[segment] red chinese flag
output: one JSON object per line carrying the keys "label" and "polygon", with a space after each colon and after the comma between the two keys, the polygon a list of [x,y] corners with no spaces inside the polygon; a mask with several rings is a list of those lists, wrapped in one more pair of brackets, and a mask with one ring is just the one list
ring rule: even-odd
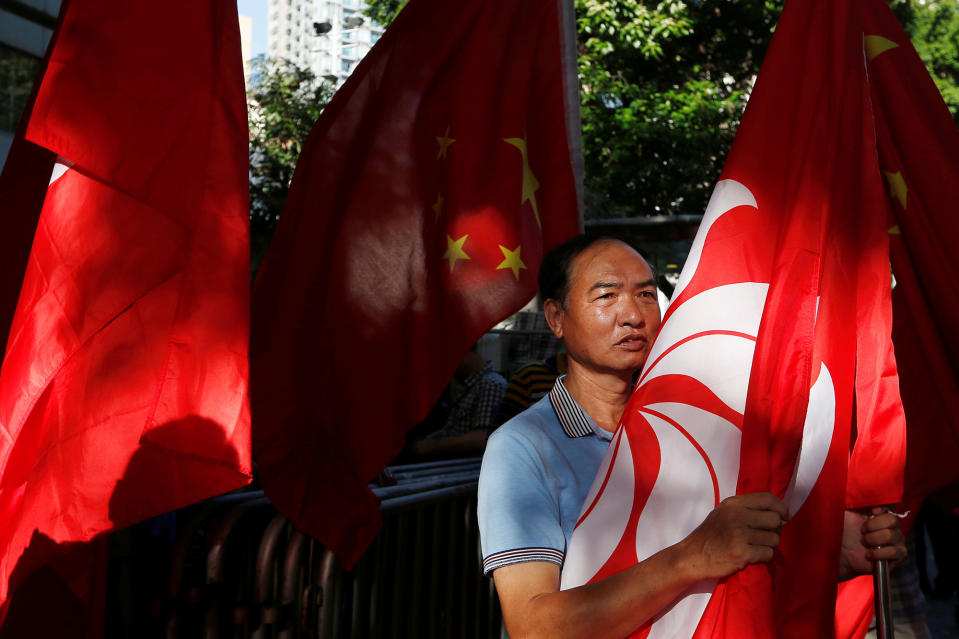
{"label": "red chinese flag", "polygon": [[[247,126],[236,7],[230,3],[181,0],[158,7],[140,3],[71,0],[65,11],[26,130],[27,140],[59,157],[47,189],[8,339],[0,379],[0,603],[7,600],[9,578],[32,538],[40,548],[90,539],[96,535],[245,484],[251,472],[247,394],[247,357],[249,296]],[[28,192],[2,204],[8,216],[31,215]],[[6,166],[16,168],[21,158],[14,152]]]}
{"label": "red chinese flag", "polygon": [[566,95],[564,50],[558,0],[449,2],[445,0],[415,0],[407,5],[322,114],[304,146],[283,213],[254,290],[252,358],[255,456],[261,482],[272,502],[297,525],[332,549],[346,566],[353,565],[380,528],[379,508],[366,484],[402,449],[405,432],[426,415],[470,346],[492,326],[520,308],[536,291],[536,274],[543,252],[578,232],[580,225],[567,124],[570,108]]}
{"label": "red chinese flag", "polygon": [[864,31],[879,144],[879,163],[888,191],[892,217],[889,228],[896,286],[893,292],[895,354],[901,374],[901,391],[909,426],[906,477],[907,498],[921,498],[959,478],[959,338],[959,252],[959,224],[955,221],[959,196],[959,130],[921,60],[889,8],[879,0],[868,0],[869,10]]}
{"label": "red chinese flag", "polygon": [[[891,305],[887,195],[879,167],[862,38],[864,4],[860,1],[790,0],[784,9],[735,140],[650,355],[572,540],[563,571],[564,588],[615,573],[686,537],[725,496],[769,490],[783,498],[791,513],[773,564],[751,566],[725,580],[699,583],[635,634],[650,637],[821,637],[832,636],[844,508],[899,501],[905,450],[904,423],[891,347]],[[859,480],[847,496],[847,473],[852,458],[859,469],[869,468],[869,482]]]}
{"label": "red chinese flag", "polygon": [[[888,190],[890,220],[887,224],[896,286],[893,290],[893,336],[901,396],[908,424],[904,507],[916,514],[923,497],[959,478],[959,339],[955,329],[959,324],[959,253],[959,227],[954,219],[959,198],[959,131],[930,76],[889,7],[881,0],[868,0],[863,33],[879,152],[879,165]],[[836,637],[863,637],[872,618],[873,600],[871,579],[864,577],[839,587]],[[854,455],[850,467],[850,493],[861,492],[871,485],[873,464]]]}

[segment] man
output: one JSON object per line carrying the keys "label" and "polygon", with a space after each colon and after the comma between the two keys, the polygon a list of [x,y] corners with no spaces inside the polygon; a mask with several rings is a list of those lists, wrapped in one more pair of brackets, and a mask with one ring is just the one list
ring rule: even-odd
{"label": "man", "polygon": [[411,451],[414,455],[421,457],[462,454],[480,454],[484,449],[489,432],[499,423],[495,420],[507,386],[505,379],[493,370],[491,366],[478,352],[476,344],[466,355],[454,374],[454,378],[460,385],[443,428],[412,444]]}
{"label": "man", "polygon": [[[548,325],[565,344],[569,373],[559,379],[548,396],[497,430],[489,439],[481,471],[478,509],[485,573],[492,573],[510,637],[624,637],[650,619],[693,584],[704,579],[725,577],[753,563],[770,562],[788,509],[771,493],[741,495],[725,500],[684,540],[615,575],[569,590],[559,591],[560,569],[577,517],[631,393],[634,374],[643,367],[661,320],[652,268],[632,247],[614,239],[577,237],[545,256],[538,281]],[[869,518],[851,513],[847,515],[848,550],[840,561],[842,576],[868,571],[871,559],[901,559],[906,553],[895,516],[884,514]]]}

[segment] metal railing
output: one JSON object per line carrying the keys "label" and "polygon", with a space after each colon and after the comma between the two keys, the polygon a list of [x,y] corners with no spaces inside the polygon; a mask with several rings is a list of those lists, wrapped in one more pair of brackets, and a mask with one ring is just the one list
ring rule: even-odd
{"label": "metal railing", "polygon": [[[144,530],[121,531],[134,551],[125,558],[134,564],[119,572],[126,577],[112,589],[127,591],[127,599],[150,599],[135,606],[136,612],[108,610],[108,616],[128,620],[111,628],[109,636],[152,637],[250,637],[259,639],[315,637],[500,637],[501,617],[492,581],[482,576],[476,519],[476,490],[480,460],[475,458],[391,467],[385,475],[391,485],[372,488],[381,501],[384,528],[351,573],[342,569],[331,552],[301,533],[273,508],[261,491],[241,491],[211,499],[178,512],[177,534],[169,552],[167,578],[138,569],[137,538]],[[166,589],[156,587],[166,580]]]}

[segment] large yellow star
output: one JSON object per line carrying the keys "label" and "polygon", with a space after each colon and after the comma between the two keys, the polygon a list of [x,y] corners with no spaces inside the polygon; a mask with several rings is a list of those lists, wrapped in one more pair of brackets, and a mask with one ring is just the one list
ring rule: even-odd
{"label": "large yellow star", "polygon": [[449,261],[450,272],[453,271],[456,261],[461,259],[470,261],[471,257],[467,255],[463,249],[463,245],[467,239],[469,235],[464,235],[455,241],[449,234],[447,237],[447,249],[442,258]]}
{"label": "large yellow star", "polygon": [[864,44],[868,59],[871,61],[883,52],[899,46],[899,44],[881,36],[875,35],[866,35],[864,38]]}
{"label": "large yellow star", "polygon": [[444,201],[444,199],[441,193],[437,193],[437,200],[431,207],[434,212],[434,221],[438,220],[442,213],[442,209]]}
{"label": "large yellow star", "polygon": [[518,138],[504,138],[504,141],[514,146],[520,150],[522,156],[523,168],[522,197],[521,204],[530,201],[538,227],[542,228],[536,200],[535,193],[539,188],[539,183],[529,167],[526,144],[525,140]]}
{"label": "large yellow star", "polygon": [[498,270],[507,268],[512,269],[515,278],[519,280],[519,270],[527,268],[521,259],[520,255],[521,249],[521,244],[511,251],[502,245],[498,245],[505,258],[496,268]]}
{"label": "large yellow star", "polygon": [[437,155],[437,159],[446,158],[447,156],[447,151],[450,145],[456,141],[456,140],[449,137],[450,129],[449,125],[448,125],[442,137],[437,137],[436,139],[439,145],[439,150]]}
{"label": "large yellow star", "polygon": [[907,202],[908,188],[900,170],[894,173],[886,171],[883,172],[889,184],[890,195],[896,198],[899,202],[903,209],[906,209]]}

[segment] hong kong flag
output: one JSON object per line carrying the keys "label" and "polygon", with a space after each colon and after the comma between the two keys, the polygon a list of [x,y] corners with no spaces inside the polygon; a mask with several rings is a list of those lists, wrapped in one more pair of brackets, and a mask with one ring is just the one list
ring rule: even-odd
{"label": "hong kong flag", "polygon": [[3,236],[3,253],[22,257],[4,276],[20,278],[18,298],[0,300],[9,333],[0,376],[0,603],[6,603],[10,575],[26,578],[31,570],[67,545],[243,485],[251,476],[247,386],[249,287],[247,125],[236,4],[179,0],[158,6],[141,3],[72,0],[65,5],[25,132],[12,151],[2,178],[3,217],[30,221],[37,226],[25,265],[24,233]]}
{"label": "hong kong flag", "polygon": [[634,634],[643,637],[823,637],[832,636],[844,508],[899,502],[906,442],[891,341],[890,210],[887,185],[880,169],[863,34],[867,3],[863,1],[790,0],[784,9],[739,130],[651,352],[573,536],[563,572],[564,589],[615,573],[686,537],[725,496],[767,490],[783,498],[791,513],[773,564],[751,566],[725,580],[699,583]]}
{"label": "hong kong flag", "polygon": [[489,328],[520,308],[535,294],[537,269],[544,252],[578,232],[580,225],[572,160],[577,127],[575,64],[570,7],[556,0],[414,0],[408,4],[327,107],[304,145],[281,218],[254,289],[252,372],[255,459],[263,487],[273,503],[298,526],[330,547],[344,564],[352,566],[380,528],[379,506],[366,485],[402,448],[406,431],[425,417],[469,347]]}

